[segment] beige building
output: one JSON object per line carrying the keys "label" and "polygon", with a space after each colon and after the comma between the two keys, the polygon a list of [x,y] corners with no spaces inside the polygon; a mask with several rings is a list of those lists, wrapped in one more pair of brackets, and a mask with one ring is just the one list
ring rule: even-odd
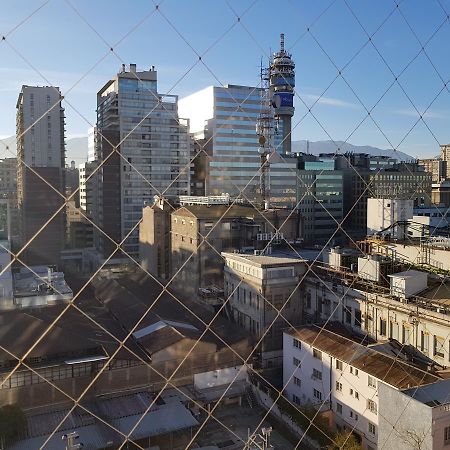
{"label": "beige building", "polygon": [[303,297],[301,285],[301,281],[306,271],[306,265],[305,260],[292,258],[230,253],[221,253],[225,260],[224,281],[224,295],[228,302],[227,307],[233,320],[237,325],[251,333],[257,342],[262,339],[259,345],[260,361],[264,367],[282,366],[282,330],[302,324]]}
{"label": "beige building", "polygon": [[286,241],[294,241],[300,237],[301,227],[300,218],[297,213],[284,209],[275,209],[259,211],[252,207],[239,205],[228,206],[224,205],[207,206],[203,205],[193,205],[179,208],[171,214],[171,270],[174,277],[173,288],[184,294],[197,295],[199,288],[213,286],[223,287],[223,268],[224,264],[221,251],[229,252],[237,250],[255,252],[265,248],[269,242],[273,245],[282,245]]}
{"label": "beige building", "polygon": [[446,180],[439,183],[432,183],[432,200],[433,204],[446,206],[446,207],[450,206],[450,180]]}
{"label": "beige building", "polygon": [[169,278],[171,272],[170,267],[171,244],[170,227],[171,213],[175,208],[164,200],[158,199],[153,206],[146,206],[143,210],[143,218],[139,228],[139,256],[142,267],[157,277],[164,280]]}

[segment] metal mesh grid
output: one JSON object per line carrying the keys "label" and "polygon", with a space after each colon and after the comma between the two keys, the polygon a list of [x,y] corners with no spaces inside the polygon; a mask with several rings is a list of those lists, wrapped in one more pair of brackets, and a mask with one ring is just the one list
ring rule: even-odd
{"label": "metal mesh grid", "polygon": [[[139,226],[140,221],[130,230],[121,242],[116,242],[109,236],[80,209],[80,214],[100,233],[113,242],[118,250],[156,282],[161,288],[161,292],[145,312],[123,338],[119,339],[87,313],[83,309],[77,301],[84,291],[115,254],[115,250],[75,294],[70,303],[62,309],[46,329],[24,353],[15,355],[5,348],[0,348],[17,361],[17,364],[2,381],[2,386],[20,367],[30,370],[68,398],[73,405],[44,443],[43,449],[73,411],[78,407],[102,422],[122,436],[123,442],[121,448],[131,441],[139,448],[144,448],[130,438],[133,433],[167,387],[171,387],[182,392],[173,382],[178,370],[189,357],[206,333],[211,333],[225,345],[229,346],[236,356],[250,373],[261,374],[252,367],[251,361],[254,351],[244,358],[233,350],[231,346],[212,328],[213,323],[230,300],[231,294],[227,297],[217,313],[207,322],[186,307],[182,300],[168,290],[173,280],[192,257],[192,253],[176,273],[164,284],[157,279],[122,247],[129,237]],[[426,118],[426,113],[448,88],[447,82],[426,50],[427,45],[442,28],[448,25],[448,15],[444,6],[439,0],[436,2],[443,12],[442,20],[426,40],[421,40],[405,14],[403,2],[393,2],[387,15],[371,34],[361,21],[354,5],[345,0],[341,2],[333,1],[320,11],[315,19],[298,38],[292,40],[293,44],[290,51],[307,35],[311,38],[336,71],[336,75],[332,81],[309,106],[300,92],[295,91],[295,98],[305,107],[305,113],[293,127],[293,132],[305,119],[313,119],[333,143],[332,133],[327,131],[327,126],[313,110],[337,80],[342,80],[366,114],[349,133],[345,144],[368,119],[388,143],[393,156],[420,122],[439,145],[438,140]],[[124,434],[81,403],[94,385],[97,380],[113,361],[117,353],[123,348],[133,354],[151,369],[156,370],[126,345],[127,341],[152,309],[164,293],[170,295],[173,300],[204,325],[204,330],[177,367],[169,377],[159,374],[165,380],[165,384],[157,393],[128,434]],[[69,309],[75,310],[117,342],[119,346],[108,358],[106,362],[78,397],[73,398],[51,381],[46,379],[28,364],[25,360],[56,326]],[[176,20],[166,12],[164,2],[159,3],[153,2],[153,7],[149,7],[149,12],[112,45],[90,22],[89,18],[77,8],[75,4],[67,0],[65,3],[78,19],[85,23],[92,32],[103,42],[107,50],[87,72],[75,82],[73,86],[64,92],[60,99],[90,126],[94,125],[67,99],[68,94],[104,61],[106,57],[113,56],[119,63],[125,63],[116,48],[125,41],[148,19],[164,21],[173,34],[179,37],[194,55],[194,62],[177,80],[166,93],[174,92],[177,87],[192,71],[197,65],[201,65],[210,75],[219,86],[225,86],[221,79],[205,60],[205,56],[216,48],[226,36],[237,28],[241,29],[249,40],[253,42],[266,57],[270,56],[246,22],[246,17],[252,14],[252,10],[258,2],[254,1],[240,13],[236,11],[240,9],[227,1],[223,2],[229,10],[233,21],[207,48],[204,52],[199,52],[176,24]],[[336,3],[341,8],[346,8],[355,22],[361,29],[366,39],[354,55],[343,65],[337,64],[332,54],[321,41],[320,36],[314,32],[314,26]],[[381,62],[393,77],[391,82],[372,106],[368,106],[345,76],[346,69],[366,46],[371,46],[378,56]],[[400,72],[394,71],[373,39],[376,34],[381,34],[386,23],[393,15],[399,15],[407,26],[418,45],[418,51]],[[410,104],[416,114],[416,120],[396,146],[374,117],[374,111],[393,86],[397,86]],[[440,90],[433,96],[426,108],[418,108],[401,81],[402,75],[421,54],[425,56],[442,84]],[[3,46],[7,46],[48,84],[52,85],[51,81],[40,71],[35,62],[18,47],[14,45],[14,35],[22,26],[31,26],[34,17],[39,14],[43,8],[52,8],[45,2],[31,12],[13,28],[2,36]],[[12,256],[11,264],[1,270],[2,275],[16,261],[31,271],[44,283],[49,283],[21,260],[20,256],[54,218],[63,211],[76,194],[77,190],[66,196],[65,192],[59,192],[31,167],[26,167],[59,194],[64,202],[33,237],[17,253],[5,248]],[[152,114],[152,110],[116,145],[109,141],[114,150],[94,171],[88,178],[92,178],[114,153],[153,189],[163,195],[177,180],[179,175],[161,192],[152,184],[152,180],[147,178],[119,152],[120,146],[146,118]],[[225,390],[216,405],[209,411],[205,411],[206,417],[185,448],[192,444],[211,418],[222,426],[245,445],[244,441],[214,415],[220,401],[238,378],[238,373]],[[227,213],[240,198],[252,205],[261,218],[277,231],[281,230],[293,212],[289,215],[278,229],[261,213],[260,207],[245,194],[245,189],[254,179],[250,179],[244,189],[234,186],[240,193],[227,209]],[[296,329],[282,313],[291,298],[292,293],[280,308],[275,308],[268,299],[263,298],[264,302],[276,310],[276,316],[255,345],[255,350],[271,330],[277,318],[282,318],[286,324],[286,328]],[[279,393],[271,408],[267,411],[254,431],[259,429],[270,412],[281,397],[300,413],[304,415],[300,408],[284,395],[284,389],[293,376],[293,372],[284,386],[279,390],[267,380],[263,380]],[[297,289],[306,276],[314,275],[331,293],[335,294],[316,272],[315,266],[320,254],[313,261],[307,264],[307,270],[298,282]],[[343,224],[346,217],[340,222],[323,206],[325,212],[336,222],[336,230],[326,244],[331,242],[335,234],[340,231],[346,235],[350,242],[356,244],[346,231]],[[199,235],[201,241],[199,245],[206,244],[221,257],[221,254],[208,239],[215,227],[219,225],[226,213],[224,213],[205,236]],[[346,289],[333,312],[322,327],[323,330],[352,287],[356,279],[354,279]],[[194,157],[204,154],[207,158],[211,158],[205,151],[205,144],[200,144],[200,150]],[[312,418],[306,417],[309,422],[308,427],[318,427],[314,422],[318,412]],[[361,176],[361,181],[366,184],[366,190],[371,192],[371,186]],[[300,448],[307,430],[294,448]],[[358,170],[348,161],[356,176],[360,176]],[[311,191],[312,186],[307,186],[307,193],[318,199]],[[194,398],[189,396],[189,400],[204,409]],[[340,144],[336,143],[336,155],[341,152]],[[239,100],[235,99],[237,112],[240,106]],[[192,160],[186,165],[185,170],[189,170]],[[327,436],[331,444],[334,440],[333,436]],[[321,404],[326,403],[330,390]],[[157,106],[161,104],[160,99],[156,98]],[[252,177],[259,178],[259,171]],[[273,236],[266,246],[268,247],[274,238]],[[239,288],[240,282],[234,289],[233,293]],[[347,212],[347,217],[356,205]],[[36,122],[40,121],[45,115],[44,113]],[[394,433],[396,426],[394,422],[392,426]],[[58,102],[49,109],[59,106]],[[292,245],[290,249],[298,254]],[[305,184],[299,177],[298,182]],[[366,193],[365,190],[358,201]],[[178,121],[178,116],[172,116]],[[442,285],[447,287],[442,279]],[[29,132],[30,127],[24,133]]]}

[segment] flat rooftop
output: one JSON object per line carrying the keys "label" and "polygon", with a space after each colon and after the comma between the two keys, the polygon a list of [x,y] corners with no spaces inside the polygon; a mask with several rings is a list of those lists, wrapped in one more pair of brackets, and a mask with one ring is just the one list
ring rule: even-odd
{"label": "flat rooftop", "polygon": [[407,395],[411,397],[420,402],[432,407],[450,403],[450,399],[449,395],[450,389],[450,379],[445,379],[429,385],[421,386],[417,388],[404,390],[403,392]]}
{"label": "flat rooftop", "polygon": [[418,276],[422,276],[427,274],[426,272],[414,270],[406,270],[406,271],[395,273],[387,276],[390,276],[388,277],[404,278],[404,279],[417,277]]}
{"label": "flat rooftop", "polygon": [[399,389],[405,389],[432,383],[438,382],[441,378],[436,375],[422,370],[398,359],[377,351],[358,342],[321,327],[313,325],[308,325],[292,330],[284,332],[291,335],[321,351],[330,355],[374,377],[383,382]]}
{"label": "flat rooftop", "polygon": [[244,262],[249,262],[258,267],[272,266],[289,265],[303,263],[307,261],[304,259],[278,256],[260,255],[249,255],[245,254],[235,253],[222,252],[222,255],[227,258],[238,260]]}

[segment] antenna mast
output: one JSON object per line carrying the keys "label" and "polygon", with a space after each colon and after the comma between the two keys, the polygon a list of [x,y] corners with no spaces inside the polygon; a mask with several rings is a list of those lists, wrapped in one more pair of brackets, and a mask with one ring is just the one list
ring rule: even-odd
{"label": "antenna mast", "polygon": [[260,189],[261,199],[264,209],[268,209],[270,200],[270,163],[269,159],[270,155],[273,150],[273,142],[274,114],[271,102],[270,79],[270,68],[264,67],[261,59],[260,76],[260,95],[261,99],[260,110],[256,126],[256,132],[258,139],[259,146],[258,151],[260,155]]}

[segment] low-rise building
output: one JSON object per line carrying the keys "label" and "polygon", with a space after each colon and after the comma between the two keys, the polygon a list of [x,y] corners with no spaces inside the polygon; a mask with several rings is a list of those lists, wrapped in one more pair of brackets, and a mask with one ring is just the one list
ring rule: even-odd
{"label": "low-rise building", "polygon": [[282,360],[282,329],[300,325],[302,321],[302,305],[303,297],[300,285],[306,270],[305,260],[282,257],[262,256],[247,255],[234,253],[221,253],[225,260],[224,281],[224,296],[234,322],[251,333],[259,343],[262,365],[266,367],[281,366]]}
{"label": "low-rise building", "polygon": [[449,317],[450,313],[450,285],[447,281],[432,273],[418,270],[398,270],[403,266],[394,259],[379,255],[370,255],[365,258],[359,257],[358,271],[349,270],[342,266],[316,265],[312,274],[305,277],[304,288],[305,292],[304,313],[305,320],[309,323],[323,324],[328,320],[339,322],[354,333],[368,336],[378,341],[396,341],[404,354],[426,365],[434,365],[438,367],[450,367]]}
{"label": "low-rise building", "polygon": [[[285,393],[289,400],[298,405],[313,405],[321,412],[331,413],[332,422],[337,428],[350,431],[365,450],[373,450],[384,447],[378,445],[381,436],[386,436],[389,431],[397,427],[392,415],[386,414],[384,387],[393,391],[401,397],[407,397],[402,391],[437,383],[442,379],[438,375],[419,369],[394,355],[390,355],[374,347],[363,345],[363,339],[354,340],[326,328],[310,325],[293,330],[285,331],[283,339],[283,382]],[[450,419],[450,412],[445,416]],[[392,448],[399,448],[395,444]]]}

